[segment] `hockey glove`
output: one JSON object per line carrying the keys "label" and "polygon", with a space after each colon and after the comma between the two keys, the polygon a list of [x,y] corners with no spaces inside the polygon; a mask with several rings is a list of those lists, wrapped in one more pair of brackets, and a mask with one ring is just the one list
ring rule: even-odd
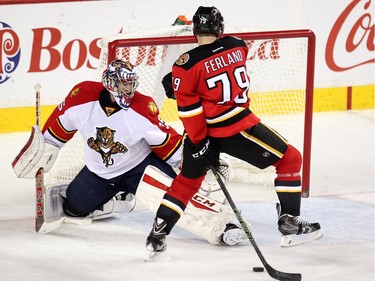
{"label": "hockey glove", "polygon": [[161,82],[164,88],[166,96],[171,99],[173,99],[175,100],[176,98],[172,88],[172,72],[170,72],[163,77],[162,82]]}
{"label": "hockey glove", "polygon": [[219,159],[216,159],[216,157],[213,157],[212,153],[210,153],[210,141],[208,138],[204,138],[199,144],[195,145],[191,152],[192,157],[203,162],[205,166],[210,167],[208,166],[213,165],[214,167],[218,167],[219,165]]}

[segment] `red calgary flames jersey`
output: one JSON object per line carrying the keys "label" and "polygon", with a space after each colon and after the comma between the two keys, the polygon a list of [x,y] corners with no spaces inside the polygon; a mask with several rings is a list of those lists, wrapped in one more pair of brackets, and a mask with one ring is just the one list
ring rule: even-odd
{"label": "red calgary flames jersey", "polygon": [[178,108],[178,114],[184,125],[185,130],[191,140],[196,144],[206,136],[221,137],[225,137],[233,135],[256,124],[260,121],[249,109],[249,102],[248,91],[250,83],[250,79],[247,73],[246,64],[248,49],[244,41],[238,38],[228,36],[217,40],[210,44],[199,46],[181,55],[173,66],[172,74],[173,78],[173,88],[176,96]]}

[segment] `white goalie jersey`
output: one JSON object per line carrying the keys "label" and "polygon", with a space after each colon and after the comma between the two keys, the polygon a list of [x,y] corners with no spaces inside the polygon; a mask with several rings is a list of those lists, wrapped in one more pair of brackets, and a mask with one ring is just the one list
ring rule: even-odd
{"label": "white goalie jersey", "polygon": [[63,102],[55,110],[47,121],[42,131],[47,142],[61,147],[72,138],[75,133],[79,131],[84,142],[85,163],[90,171],[105,179],[113,178],[125,173],[139,164],[152,151],[173,167],[177,167],[180,163],[181,136],[171,127],[164,123],[159,117],[159,110],[152,98],[136,92],[132,99],[129,110],[124,110],[119,107],[115,107],[110,100],[110,96],[100,82],[85,81],[75,86]]}

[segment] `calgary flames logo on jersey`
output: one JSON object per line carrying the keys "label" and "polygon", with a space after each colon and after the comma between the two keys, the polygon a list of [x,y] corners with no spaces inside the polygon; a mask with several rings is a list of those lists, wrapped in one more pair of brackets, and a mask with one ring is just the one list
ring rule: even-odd
{"label": "calgary flames logo on jersey", "polygon": [[177,59],[176,64],[178,65],[182,65],[186,63],[187,63],[187,62],[189,59],[189,54],[185,53],[186,54],[183,54]]}
{"label": "calgary flames logo on jersey", "polygon": [[125,154],[128,150],[126,146],[119,142],[114,142],[114,135],[116,131],[111,129],[107,127],[96,127],[96,139],[90,137],[87,141],[88,146],[100,154],[103,160],[103,164],[107,167],[111,166],[115,163],[112,157],[113,154],[121,153]]}

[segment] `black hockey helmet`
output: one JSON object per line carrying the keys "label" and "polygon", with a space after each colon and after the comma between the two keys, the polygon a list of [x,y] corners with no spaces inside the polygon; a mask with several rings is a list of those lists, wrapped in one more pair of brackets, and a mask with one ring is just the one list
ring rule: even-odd
{"label": "black hockey helmet", "polygon": [[194,35],[197,33],[207,33],[214,34],[217,38],[223,33],[224,29],[224,20],[219,10],[215,6],[210,7],[206,7],[200,6],[196,12],[193,17],[193,31]]}

